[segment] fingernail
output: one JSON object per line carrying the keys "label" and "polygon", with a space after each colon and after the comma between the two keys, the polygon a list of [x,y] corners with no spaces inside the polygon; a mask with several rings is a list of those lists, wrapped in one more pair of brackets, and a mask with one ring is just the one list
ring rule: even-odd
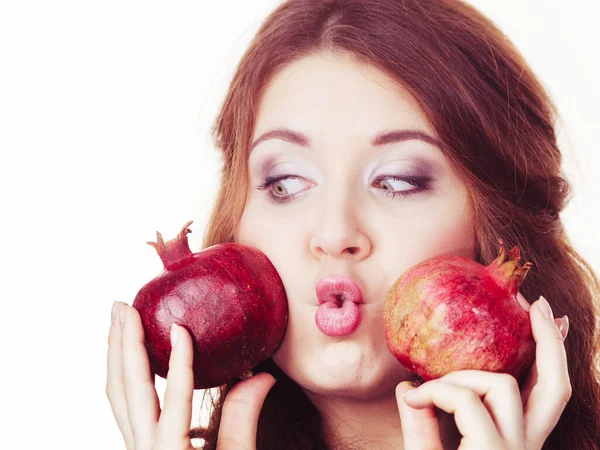
{"label": "fingernail", "polygon": [[113,326],[116,322],[116,312],[117,308],[116,307],[118,302],[115,300],[112,306],[111,311],[111,324],[113,324]]}
{"label": "fingernail", "polygon": [[170,335],[171,343],[172,347],[175,347],[178,341],[178,329],[177,331],[178,326],[174,323],[173,323],[171,328]]}
{"label": "fingernail", "polygon": [[540,300],[539,304],[542,311],[547,318],[552,321],[554,320],[552,310],[549,304],[546,299],[542,296],[540,296]]}
{"label": "fingernail", "polygon": [[569,323],[568,316],[566,315],[561,318],[561,322],[559,326],[559,330],[562,336],[564,342],[564,340],[565,340],[569,330]]}
{"label": "fingernail", "polygon": [[121,328],[123,328],[125,324],[125,311],[126,305],[124,304],[120,304],[118,313],[119,315],[119,321]]}

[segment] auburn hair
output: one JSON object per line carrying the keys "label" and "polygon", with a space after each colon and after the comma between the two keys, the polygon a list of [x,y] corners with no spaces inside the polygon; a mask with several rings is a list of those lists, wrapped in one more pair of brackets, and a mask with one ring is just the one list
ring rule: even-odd
{"label": "auburn hair", "polygon": [[[248,153],[260,97],[274,75],[285,66],[314,52],[329,51],[352,56],[359,65],[378,67],[412,94],[437,134],[444,153],[467,184],[475,210],[478,260],[488,266],[498,255],[498,238],[503,239],[508,249],[518,244],[523,258],[534,264],[519,290],[531,303],[543,294],[552,304],[556,318],[568,314],[571,326],[565,344],[573,393],[557,424],[544,444],[543,450],[600,450],[600,375],[599,352],[600,280],[590,265],[577,253],[566,234],[559,214],[573,195],[571,185],[561,170],[562,159],[554,128],[559,116],[555,105],[518,50],[493,22],[470,5],[460,0],[288,0],[279,5],[264,21],[238,65],[212,131],[215,145],[223,154],[222,183],[203,240],[203,247],[234,241],[234,230],[242,215],[249,190]],[[265,400],[259,419],[257,442],[258,450],[340,449],[324,434],[320,414],[302,390],[268,358],[253,371],[267,371],[279,379]],[[190,437],[204,439],[204,449],[215,450],[224,398],[238,380],[234,380],[214,390],[204,392],[203,405],[210,392],[210,418],[208,426],[191,429]]]}

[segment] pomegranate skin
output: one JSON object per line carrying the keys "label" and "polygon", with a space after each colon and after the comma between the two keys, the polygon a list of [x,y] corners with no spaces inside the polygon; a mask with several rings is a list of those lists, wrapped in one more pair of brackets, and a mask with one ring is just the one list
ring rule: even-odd
{"label": "pomegranate skin", "polygon": [[516,246],[509,253],[509,260],[504,262],[506,252],[503,241],[499,240],[501,248],[498,256],[488,267],[468,258],[452,256],[437,257],[419,263],[402,274],[388,291],[384,306],[384,327],[388,348],[403,366],[417,374],[427,381],[441,377],[451,372],[470,369],[511,374],[521,383],[535,359],[535,342],[532,334],[529,314],[517,300],[518,289],[533,263],[527,263],[519,268],[520,251]]}
{"label": "pomegranate skin", "polygon": [[282,341],[287,326],[288,314],[287,296],[282,282],[275,268],[265,254],[254,248],[234,243],[217,244],[192,255],[187,240],[189,221],[176,238],[165,243],[157,231],[157,243],[148,243],[156,248],[165,266],[163,272],[141,288],[132,305],[139,311],[145,335],[145,344],[152,372],[163,378],[167,376],[171,349],[170,338],[171,323],[175,323],[185,328],[191,334],[194,350],[193,368],[194,376],[194,389],[204,389],[219,386],[236,378],[246,378],[252,375],[251,369],[272,355]]}

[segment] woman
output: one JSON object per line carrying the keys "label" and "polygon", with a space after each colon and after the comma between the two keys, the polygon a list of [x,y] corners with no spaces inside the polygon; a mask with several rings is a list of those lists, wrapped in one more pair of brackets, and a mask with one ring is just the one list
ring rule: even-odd
{"label": "woman", "polygon": [[[561,172],[561,158],[553,126],[558,114],[544,89],[509,40],[473,7],[455,0],[289,0],[268,16],[238,67],[214,129],[215,141],[224,154],[223,182],[203,244],[204,248],[218,243],[236,242],[258,248],[272,260],[285,286],[290,309],[288,327],[281,346],[272,357],[254,369],[255,377],[221,386],[208,428],[189,431],[192,393],[191,338],[184,328],[177,329],[162,413],[148,368],[139,314],[123,303],[114,314],[109,340],[107,394],[128,449],[189,449],[192,437],[203,437],[206,449],[346,449],[350,448],[439,449],[600,449],[600,387],[598,377],[598,328],[600,283],[592,269],[571,246],[558,215],[569,199],[570,185]],[[524,259],[535,264],[520,287],[522,306],[529,311],[536,347],[536,360],[522,387],[511,376],[481,371],[460,371],[414,388],[421,380],[398,363],[386,348],[381,315],[385,293],[403,271],[425,259],[442,254],[467,256],[487,265],[498,255],[498,237],[510,248],[518,244]],[[318,325],[316,283],[323,277],[350,277],[363,293],[360,321],[338,333]]]}

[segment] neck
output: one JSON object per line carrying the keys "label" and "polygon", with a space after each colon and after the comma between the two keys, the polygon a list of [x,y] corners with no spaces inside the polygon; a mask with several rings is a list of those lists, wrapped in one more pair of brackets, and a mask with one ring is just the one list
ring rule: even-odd
{"label": "neck", "polygon": [[[381,398],[365,400],[346,399],[335,397],[327,397],[310,392],[306,392],[309,397],[321,414],[326,435],[332,449],[358,448],[373,450],[404,450],[404,442],[395,394]],[[456,450],[460,442],[460,434],[456,428],[453,416],[438,409],[438,413],[440,433],[445,450]]]}

